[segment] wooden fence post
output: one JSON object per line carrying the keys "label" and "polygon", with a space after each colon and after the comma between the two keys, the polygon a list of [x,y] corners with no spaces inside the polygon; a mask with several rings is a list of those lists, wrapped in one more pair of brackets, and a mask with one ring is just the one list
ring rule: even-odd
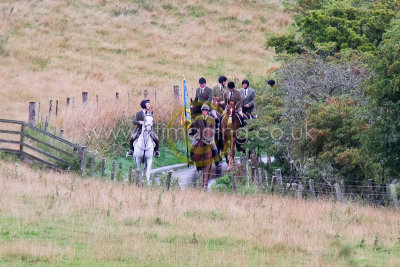
{"label": "wooden fence post", "polygon": [[235,192],[237,192],[236,186],[235,175],[233,172],[231,176],[232,184],[232,188],[233,192],[237,193]]}
{"label": "wooden fence post", "polygon": [[48,129],[49,122],[49,118],[47,115],[46,117],[44,129],[46,132]]}
{"label": "wooden fence post", "polygon": [[32,125],[35,125],[36,111],[36,102],[29,102],[29,116],[28,123]]}
{"label": "wooden fence post", "polygon": [[258,168],[258,176],[257,174],[258,178],[258,185],[259,189],[262,189],[263,188],[262,177],[262,172],[261,168]]}
{"label": "wooden fence post", "polygon": [[40,125],[40,129],[44,129],[44,124],[43,123],[44,119],[42,114],[41,116]]}
{"label": "wooden fence post", "polygon": [[121,180],[122,178],[122,163],[119,163],[118,173],[117,178],[117,180]]}
{"label": "wooden fence post", "polygon": [[41,102],[39,102],[38,107],[38,111],[37,116],[38,114],[37,119],[39,123],[40,119],[41,113],[40,115],[41,111]]}
{"label": "wooden fence post", "polygon": [[172,175],[172,170],[170,170],[167,172],[166,185],[168,191],[170,190]]}
{"label": "wooden fence post", "polygon": [[339,182],[336,179],[334,186],[336,194],[337,201],[340,201],[338,202],[343,203],[343,197],[340,186]]}
{"label": "wooden fence post", "polygon": [[[256,172],[256,168],[255,166],[251,166],[251,172],[252,182],[253,184],[256,180],[257,173]],[[245,185],[248,186],[250,185]]]}
{"label": "wooden fence post", "polygon": [[274,188],[275,183],[276,185],[276,177],[277,176],[273,175],[271,176],[270,191],[271,192],[275,191]]}
{"label": "wooden fence post", "polygon": [[242,176],[247,178],[248,174],[248,161],[246,156],[244,155],[242,156],[241,156],[240,160],[242,167]]}
{"label": "wooden fence post", "polygon": [[55,112],[57,118],[58,115],[58,100],[56,100],[56,111]]}
{"label": "wooden fence post", "polygon": [[396,210],[398,209],[398,202],[396,189],[396,185],[393,183],[391,184],[390,185],[390,192],[391,198],[393,202],[393,205]]}
{"label": "wooden fence post", "polygon": [[174,86],[174,95],[175,99],[178,99],[179,97],[179,86]]}
{"label": "wooden fence post", "polygon": [[132,183],[133,169],[133,168],[131,165],[129,168],[129,178],[128,179],[129,183]]}
{"label": "wooden fence post", "polygon": [[86,104],[88,101],[88,92],[82,92],[82,104]]}
{"label": "wooden fence post", "polygon": [[136,173],[136,185],[139,187],[141,184],[141,172],[140,170],[136,170],[135,175]]}
{"label": "wooden fence post", "polygon": [[276,169],[275,171],[275,175],[277,183],[279,187],[279,191],[282,195],[283,191],[283,183],[282,178],[281,171],[280,169]]}
{"label": "wooden fence post", "polygon": [[310,194],[312,199],[312,200],[316,200],[316,196],[314,186],[314,181],[313,179],[309,179]]}
{"label": "wooden fence post", "polygon": [[119,100],[119,92],[116,92],[116,101],[118,104]]}
{"label": "wooden fence post", "polygon": [[95,172],[96,156],[97,155],[92,155],[91,168],[91,177],[94,177]]}
{"label": "wooden fence post", "polygon": [[22,157],[23,153],[23,149],[24,135],[24,126],[25,128],[24,124],[21,124],[21,128],[20,143],[20,154]]}
{"label": "wooden fence post", "polygon": [[49,103],[49,112],[48,121],[50,122],[53,109],[53,100],[50,100]]}
{"label": "wooden fence post", "polygon": [[266,171],[264,171],[265,177],[265,183],[267,189],[269,185],[268,180],[268,172]]}
{"label": "wooden fence post", "polygon": [[301,199],[302,198],[303,186],[301,182],[302,181],[298,181],[297,188],[297,193],[296,191],[297,197],[297,199]]}
{"label": "wooden fence post", "polygon": [[70,99],[71,98],[67,97],[66,102],[66,109],[68,110],[70,106]]}
{"label": "wooden fence post", "polygon": [[81,171],[83,176],[87,175],[86,174],[86,170],[87,156],[87,148],[84,146],[82,146],[81,149]]}
{"label": "wooden fence post", "polygon": [[371,201],[374,201],[375,199],[373,187],[374,183],[373,179],[368,179],[368,191],[369,197],[367,198]]}
{"label": "wooden fence post", "polygon": [[103,157],[101,164],[101,177],[103,178],[105,175],[105,163],[106,159],[104,158]]}
{"label": "wooden fence post", "polygon": [[115,161],[113,161],[112,165],[111,176],[111,180],[114,180],[115,174]]}
{"label": "wooden fence post", "polygon": [[60,137],[63,138],[64,136],[64,131],[62,128],[60,131]]}

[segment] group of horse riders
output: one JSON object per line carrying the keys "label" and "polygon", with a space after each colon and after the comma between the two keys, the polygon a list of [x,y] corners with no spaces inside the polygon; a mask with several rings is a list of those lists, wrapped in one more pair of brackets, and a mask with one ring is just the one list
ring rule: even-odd
{"label": "group of horse riders", "polygon": [[[247,79],[242,80],[242,89],[236,90],[234,82],[227,82],[227,78],[224,76],[220,76],[218,80],[218,84],[212,89],[206,86],[206,79],[202,77],[199,80],[199,86],[196,90],[195,102],[199,103],[201,106],[202,115],[195,118],[195,120],[203,120],[209,128],[215,129],[216,125],[216,120],[221,122],[221,113],[223,113],[227,104],[233,102],[236,112],[239,116],[241,121],[241,126],[245,126],[245,119],[254,118],[252,114],[254,108],[254,104],[256,96],[255,90],[249,87],[250,83]],[[143,99],[140,104],[142,110],[137,113],[132,123],[137,126],[136,127],[130,141],[130,149],[125,156],[133,156],[134,147],[133,145],[135,141],[139,136],[142,130],[142,126],[144,122],[145,115],[150,111],[150,99]],[[155,144],[154,154],[155,158],[160,156],[159,147],[159,141],[157,136],[152,130],[151,136]],[[217,150],[214,142],[212,142],[213,154],[217,155]],[[191,151],[191,155],[196,141],[194,140]],[[267,83],[273,86],[269,80]]]}
{"label": "group of horse riders", "polygon": [[[254,118],[252,114],[255,104],[256,95],[255,90],[249,87],[250,83],[247,79],[242,80],[242,89],[236,90],[234,82],[227,82],[227,78],[224,76],[220,76],[218,80],[218,84],[212,88],[212,89],[206,86],[206,79],[202,77],[199,80],[199,88],[196,89],[196,95],[194,101],[200,105],[201,105],[201,111],[202,115],[195,118],[194,122],[201,120],[203,120],[206,125],[204,126],[214,130],[221,121],[222,119],[220,114],[224,114],[226,106],[230,103],[233,104],[236,112],[240,118],[241,126],[245,126],[245,119]],[[219,153],[214,141],[210,139],[210,144],[213,153],[213,157]],[[191,156],[191,160],[193,160],[194,148],[199,140],[199,139],[194,138],[190,152]],[[196,123],[191,124],[196,126]]]}

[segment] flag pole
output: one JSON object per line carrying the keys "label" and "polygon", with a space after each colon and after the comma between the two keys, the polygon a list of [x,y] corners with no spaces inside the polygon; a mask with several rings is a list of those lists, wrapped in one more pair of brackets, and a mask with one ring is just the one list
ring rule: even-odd
{"label": "flag pole", "polygon": [[[184,90],[184,97],[183,101],[184,107],[185,124],[185,130],[186,148],[187,166],[189,168],[189,156],[188,145],[189,147],[188,141],[188,137],[187,120],[186,109],[185,100],[186,96],[188,93],[185,84],[183,84]],[[185,78],[183,74],[183,83],[185,82]],[[186,88],[186,90],[184,89]]]}

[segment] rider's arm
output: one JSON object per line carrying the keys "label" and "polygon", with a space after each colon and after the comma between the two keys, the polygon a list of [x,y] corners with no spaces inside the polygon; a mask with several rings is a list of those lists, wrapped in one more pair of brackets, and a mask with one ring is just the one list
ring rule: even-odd
{"label": "rider's arm", "polygon": [[256,96],[255,91],[253,91],[252,98],[252,100],[248,103],[246,104],[249,105],[250,108],[254,107],[254,101]]}
{"label": "rider's arm", "polygon": [[199,90],[196,89],[196,93],[194,101],[198,101],[198,96],[199,98],[198,94]]}
{"label": "rider's arm", "polygon": [[211,87],[210,90],[210,94],[207,94],[208,97],[207,102],[208,100],[211,104],[212,101],[212,99],[213,93]]}
{"label": "rider's arm", "polygon": [[143,117],[139,114],[142,113],[141,111],[137,113],[134,120],[133,119],[133,124],[138,125],[142,125],[144,124],[144,120],[140,117]]}

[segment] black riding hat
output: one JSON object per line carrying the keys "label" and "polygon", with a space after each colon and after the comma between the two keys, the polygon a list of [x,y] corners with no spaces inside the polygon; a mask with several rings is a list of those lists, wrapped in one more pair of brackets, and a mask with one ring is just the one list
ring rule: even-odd
{"label": "black riding hat", "polygon": [[231,89],[235,88],[235,83],[233,82],[229,82],[227,86],[230,90]]}
{"label": "black riding hat", "polygon": [[273,86],[275,85],[275,81],[273,80],[268,80],[267,83],[268,85]]}
{"label": "black riding hat", "polygon": [[242,82],[242,85],[246,83],[249,87],[249,81],[246,79],[245,78]]}
{"label": "black riding hat", "polygon": [[199,79],[199,84],[201,84],[206,83],[206,79],[202,77]]}
{"label": "black riding hat", "polygon": [[151,102],[150,101],[149,99],[145,99],[143,100],[142,100],[140,104],[141,108],[145,109],[146,108],[146,104]]}
{"label": "black riding hat", "polygon": [[227,79],[225,76],[220,76],[218,80],[219,83],[222,83],[228,80]]}

